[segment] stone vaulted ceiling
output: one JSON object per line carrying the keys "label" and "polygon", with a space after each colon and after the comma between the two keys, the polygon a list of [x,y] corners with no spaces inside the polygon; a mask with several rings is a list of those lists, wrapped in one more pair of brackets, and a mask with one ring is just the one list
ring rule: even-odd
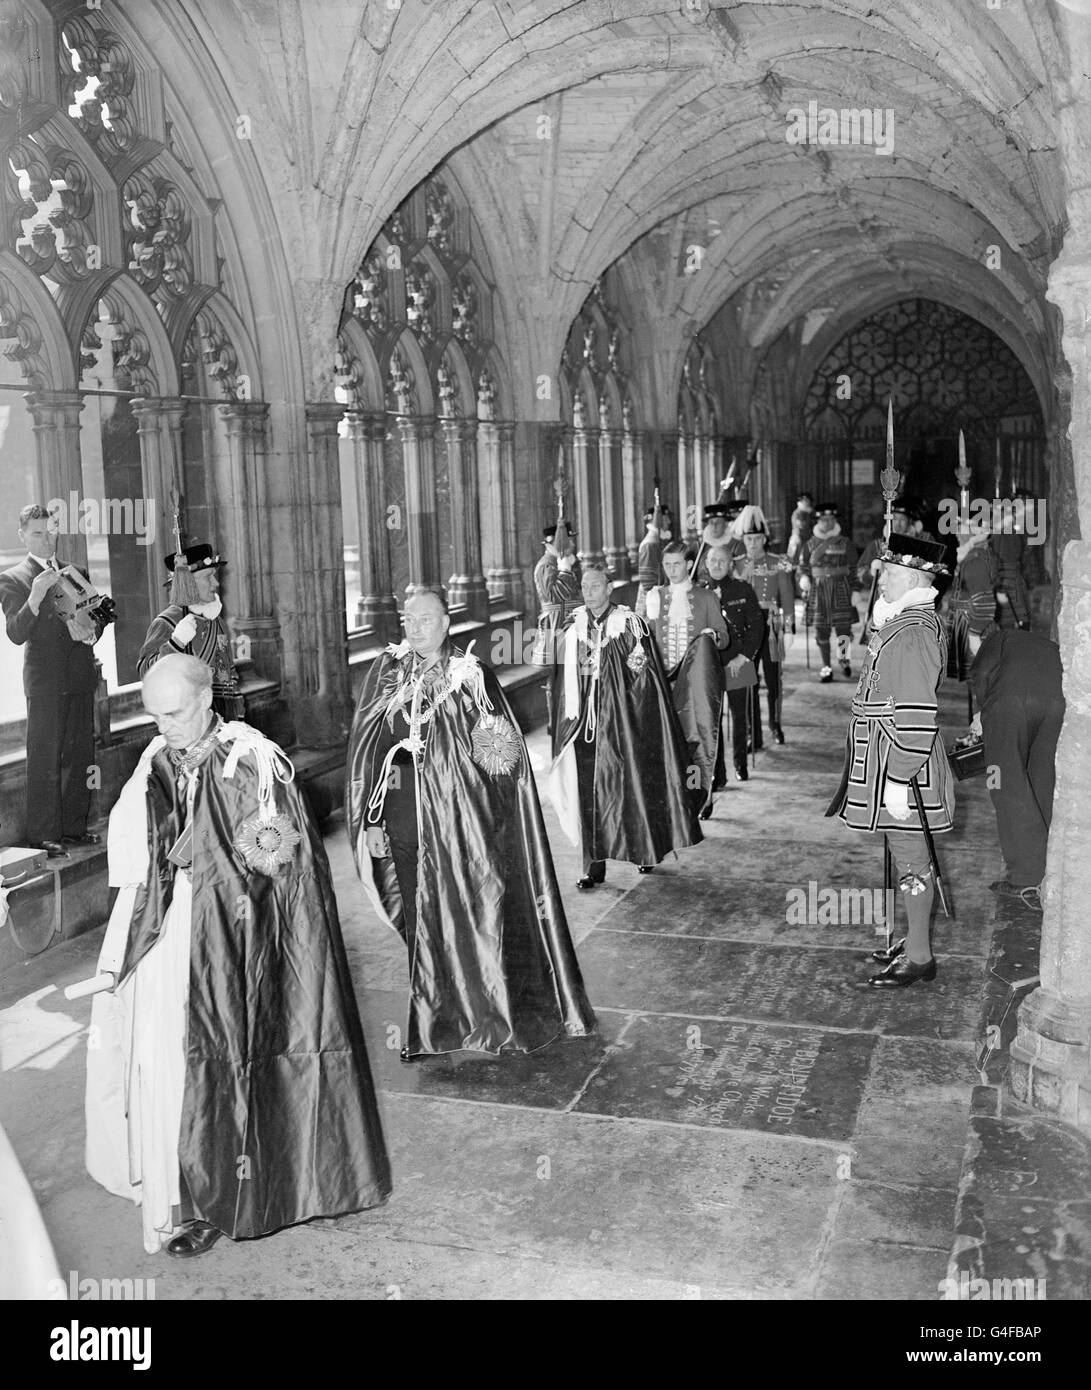
{"label": "stone vaulted ceiling", "polygon": [[[1043,392],[1049,371],[1043,287],[1063,233],[1064,188],[1051,86],[1064,70],[1062,11],[1050,0],[883,0],[754,1],[712,0],[361,0],[196,0],[184,7],[188,40],[218,67],[232,102],[261,113],[268,133],[254,148],[297,274],[346,282],[386,217],[421,179],[448,160],[493,244],[493,264],[518,276],[533,317],[536,294],[555,311],[545,346],[556,351],[588,290],[612,263],[648,320],[707,326],[722,309],[758,354],[791,324],[824,320],[824,341],[881,304],[912,295],[937,298],[984,320],[1014,348]],[[789,112],[816,106],[889,111],[890,155],[865,144],[788,143]],[[165,24],[184,24],[163,0],[153,1]],[[687,248],[700,247],[700,268],[686,274]]]}

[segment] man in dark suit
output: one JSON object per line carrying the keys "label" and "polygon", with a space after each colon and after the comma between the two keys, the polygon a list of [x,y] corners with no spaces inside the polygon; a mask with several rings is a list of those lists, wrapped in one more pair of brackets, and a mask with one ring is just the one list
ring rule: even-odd
{"label": "man in dark suit", "polygon": [[1045,874],[1054,793],[1056,751],[1065,711],[1059,647],[1044,635],[1012,629],[995,631],[983,641],[968,674],[979,711],[971,726],[984,737],[986,762],[999,773],[989,780],[1001,848],[1009,876],[990,885],[994,891],[1019,897],[1032,909],[1041,910],[1040,886]]}
{"label": "man in dark suit", "polygon": [[[55,556],[56,538],[46,507],[32,504],[21,510],[19,536],[29,552],[22,562],[0,575],[0,594],[9,640],[24,647],[24,690],[27,704],[26,839],[31,846],[45,849],[51,859],[67,857],[66,845],[96,844],[101,837],[86,831],[90,799],[88,769],[93,763],[93,698],[99,677],[91,643],[73,639],[64,619],[58,614],[53,590],[61,575]],[[96,621],[96,638],[102,630]]]}
{"label": "man in dark suit", "polygon": [[[754,587],[731,576],[732,558],[725,547],[716,547],[709,551],[707,560],[708,588],[718,599],[730,640],[729,646],[720,653],[726,679],[731,679],[726,692],[732,723],[733,757],[736,780],[748,781],[747,752],[749,723],[748,714],[751,686],[735,684],[747,665],[755,662],[764,640],[765,620]],[[713,791],[727,786],[722,725],[718,748]]]}

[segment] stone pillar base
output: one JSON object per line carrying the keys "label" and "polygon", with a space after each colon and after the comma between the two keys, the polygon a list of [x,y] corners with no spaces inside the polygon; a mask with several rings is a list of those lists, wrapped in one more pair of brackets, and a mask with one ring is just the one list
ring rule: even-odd
{"label": "stone pillar base", "polygon": [[358,623],[360,627],[372,632],[376,639],[384,643],[400,641],[400,622],[397,607],[393,597],[385,598],[365,596],[358,599],[356,609]]}
{"label": "stone pillar base", "polygon": [[282,686],[283,680],[281,640],[278,620],[274,618],[250,618],[229,621],[234,634],[234,654],[236,665],[251,665],[258,675]]}
{"label": "stone pillar base", "polygon": [[1091,1136],[1091,1004],[1083,1005],[1066,1002],[1044,989],[1039,989],[1024,1002],[1019,1013],[1017,1034],[1010,1051],[1009,1089],[1016,1099],[1066,1122]]}
{"label": "stone pillar base", "polygon": [[517,611],[523,611],[523,580],[521,571],[516,568],[489,568],[485,576],[487,590],[490,596]]}
{"label": "stone pillar base", "polygon": [[483,622],[487,620],[489,608],[489,592],[483,578],[464,575],[452,575],[447,582],[447,599],[450,608],[465,608],[469,617],[474,621]]}
{"label": "stone pillar base", "polygon": [[604,552],[605,561],[609,577],[616,582],[626,582],[631,576],[629,570],[629,555],[627,549],[616,547],[607,547]]}

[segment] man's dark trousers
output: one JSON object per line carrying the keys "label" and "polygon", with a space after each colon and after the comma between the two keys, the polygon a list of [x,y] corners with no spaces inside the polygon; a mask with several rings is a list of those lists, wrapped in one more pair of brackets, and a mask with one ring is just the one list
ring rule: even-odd
{"label": "man's dark trousers", "polygon": [[586,742],[582,730],[575,736],[574,745],[576,758],[580,811],[581,832],[583,844],[583,876],[599,884],[606,879],[606,860],[592,860],[588,855],[589,840],[595,824],[594,780],[596,755],[595,742]]}
{"label": "man's dark trousers", "polygon": [[[770,728],[775,729],[781,725],[781,663],[773,660],[770,651],[770,627],[766,616],[766,625],[761,647],[755,659],[755,666],[759,668],[765,684]],[[753,748],[759,749],[763,746],[760,704],[760,684],[750,687]]]}
{"label": "man's dark trousers", "polygon": [[390,772],[384,806],[386,832],[402,899],[405,934],[411,964],[413,959],[415,944],[419,845],[417,815],[415,772],[411,754],[399,749]]}
{"label": "man's dark trousers", "polygon": [[93,695],[60,690],[27,696],[27,819],[26,838],[32,843],[58,841],[64,836],[79,836],[85,833],[91,798],[90,771],[94,759],[93,716]]}
{"label": "man's dark trousers", "polygon": [[[753,687],[744,686],[725,692],[731,719],[733,760],[736,769],[747,768],[748,740],[748,708]],[[725,741],[721,722],[721,734],[718,744],[714,778],[714,786],[726,785]]]}
{"label": "man's dark trousers", "polygon": [[1056,693],[1033,690],[1000,694],[981,713],[987,763],[997,771],[990,779],[999,783],[990,790],[997,819],[998,833],[1010,883],[1018,887],[1038,886],[1044,877],[1055,782],[1055,755],[1065,708],[1064,697]]}

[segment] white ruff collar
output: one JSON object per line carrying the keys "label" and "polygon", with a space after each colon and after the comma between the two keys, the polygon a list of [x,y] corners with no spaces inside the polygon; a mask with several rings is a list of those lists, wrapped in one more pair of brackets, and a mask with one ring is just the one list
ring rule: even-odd
{"label": "white ruff collar", "polygon": [[933,587],[916,587],[909,590],[896,601],[890,602],[881,597],[877,598],[873,608],[872,617],[873,627],[879,628],[906,609],[914,606],[929,607],[934,605],[939,596],[938,591]]}

